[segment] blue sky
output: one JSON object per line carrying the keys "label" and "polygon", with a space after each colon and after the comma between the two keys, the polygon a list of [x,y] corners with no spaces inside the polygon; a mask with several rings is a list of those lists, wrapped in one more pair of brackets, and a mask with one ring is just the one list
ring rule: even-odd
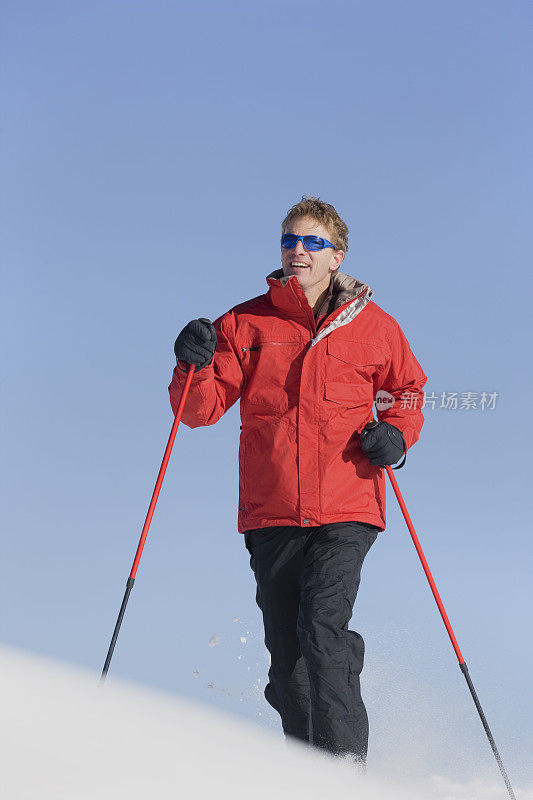
{"label": "blue sky", "polygon": [[[168,398],[175,336],[191,317],[217,317],[233,305],[266,290],[265,276],[279,265],[279,222],[304,192],[333,203],[350,228],[350,248],[342,269],[372,285],[375,302],[398,319],[435,392],[497,392],[495,409],[428,409],[422,434],[398,480],[507,767],[530,777],[525,754],[531,750],[531,663],[530,376],[532,121],[531,87],[533,10],[527,2],[296,2],[4,2],[1,14],[2,150],[2,476],[4,532],[0,570],[1,642],[97,669],[102,665],[172,420]],[[235,406],[213,429],[180,429],[111,670],[117,675],[193,697],[269,726],[278,724],[252,684],[267,668],[253,578],[242,538],[236,531],[238,410]],[[466,772],[491,763],[492,756],[391,491],[387,528],[368,556],[352,624],[367,640],[365,683],[374,758],[388,759],[388,741],[439,729],[445,746],[427,755],[432,767]],[[207,646],[215,632],[221,644]]]}

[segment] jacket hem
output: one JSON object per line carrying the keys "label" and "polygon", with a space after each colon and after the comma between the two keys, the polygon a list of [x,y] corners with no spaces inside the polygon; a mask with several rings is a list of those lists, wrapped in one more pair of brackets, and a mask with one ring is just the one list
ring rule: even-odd
{"label": "jacket hem", "polygon": [[[310,523],[309,527],[312,527],[341,522],[362,522],[374,525],[379,528],[379,532],[385,531],[385,521],[379,516],[375,514],[365,512],[353,511],[353,513],[333,515],[326,515],[321,517],[317,520],[310,518]],[[267,518],[249,517],[238,522],[238,532],[244,534],[247,530],[275,526],[287,526],[302,527],[299,521],[292,518]]]}

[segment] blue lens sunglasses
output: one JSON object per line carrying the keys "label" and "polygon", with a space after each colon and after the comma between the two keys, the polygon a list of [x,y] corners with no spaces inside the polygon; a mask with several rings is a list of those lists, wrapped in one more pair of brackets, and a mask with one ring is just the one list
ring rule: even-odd
{"label": "blue lens sunglasses", "polygon": [[310,251],[319,251],[329,247],[336,249],[332,243],[326,239],[314,235],[298,236],[294,234],[284,234],[281,238],[281,246],[285,249],[293,249],[299,240],[301,240],[305,250]]}

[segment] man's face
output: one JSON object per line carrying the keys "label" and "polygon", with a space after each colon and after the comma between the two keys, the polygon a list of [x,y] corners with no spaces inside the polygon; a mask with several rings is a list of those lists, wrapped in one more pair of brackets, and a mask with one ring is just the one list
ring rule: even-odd
{"label": "man's face", "polygon": [[[283,272],[285,276],[296,276],[304,292],[322,290],[328,286],[332,271],[336,270],[344,258],[345,253],[341,250],[334,250],[328,247],[320,251],[306,251],[300,239],[292,250],[281,248],[281,255]],[[285,232],[303,236],[308,235],[315,235],[331,241],[331,234],[322,224],[309,217],[302,217],[294,220]]]}

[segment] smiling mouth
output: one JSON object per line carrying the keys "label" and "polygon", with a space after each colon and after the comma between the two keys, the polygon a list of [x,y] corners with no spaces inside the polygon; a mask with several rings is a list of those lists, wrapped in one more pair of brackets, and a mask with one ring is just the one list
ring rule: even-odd
{"label": "smiling mouth", "polygon": [[291,262],[290,266],[293,268],[298,268],[296,269],[305,268],[309,268],[310,265],[305,264],[301,262]]}

